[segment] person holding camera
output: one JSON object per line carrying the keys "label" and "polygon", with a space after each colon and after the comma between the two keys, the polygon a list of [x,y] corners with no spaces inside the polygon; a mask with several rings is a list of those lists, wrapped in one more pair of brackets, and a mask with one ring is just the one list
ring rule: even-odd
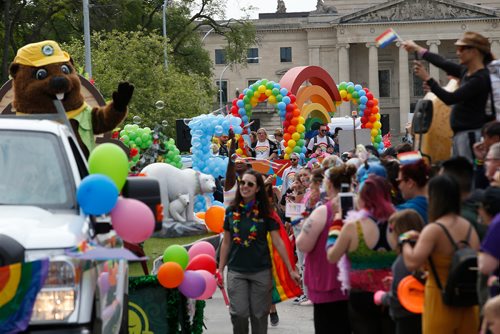
{"label": "person holding camera", "polygon": [[491,86],[489,71],[486,67],[494,58],[491,52],[490,44],[487,38],[475,32],[465,32],[463,37],[454,43],[457,47],[456,52],[460,65],[445,59],[439,55],[430,52],[413,41],[403,41],[402,46],[409,52],[415,52],[418,58],[426,60],[435,66],[443,70],[448,74],[461,80],[459,88],[453,92],[447,91],[440,86],[438,77],[436,80],[430,76],[420,61],[415,61],[414,68],[414,74],[424,81],[424,91],[433,93],[447,105],[452,105],[452,110],[450,118],[450,124],[454,134],[453,139],[453,156],[464,156],[472,162],[474,158],[472,147],[480,138],[482,125],[495,118],[495,113],[486,111],[487,102],[490,98]]}

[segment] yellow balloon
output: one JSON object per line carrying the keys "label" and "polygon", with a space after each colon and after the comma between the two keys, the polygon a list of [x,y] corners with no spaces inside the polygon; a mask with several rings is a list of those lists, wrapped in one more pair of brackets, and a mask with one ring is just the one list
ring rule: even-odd
{"label": "yellow balloon", "polygon": [[274,95],[270,95],[268,99],[268,101],[269,103],[274,105],[274,103],[275,105],[277,101],[275,96]]}
{"label": "yellow balloon", "polygon": [[381,123],[378,121],[377,121],[373,124],[373,128],[378,130],[379,129],[381,128]]}
{"label": "yellow balloon", "polygon": [[288,142],[288,147],[290,148],[294,148],[296,145],[296,141],[292,139],[291,138]]}
{"label": "yellow balloon", "polygon": [[375,116],[377,120],[380,120],[381,116],[380,113],[376,113]]}
{"label": "yellow balloon", "polygon": [[300,124],[304,124],[305,123],[305,119],[301,116],[299,116],[298,119],[298,123]]}
{"label": "yellow balloon", "polygon": [[296,131],[300,133],[303,133],[305,130],[305,126],[302,124],[298,124],[296,127]]}
{"label": "yellow balloon", "polygon": [[294,132],[292,135],[292,139],[295,141],[298,141],[300,138],[300,134],[298,132]]}
{"label": "yellow balloon", "polygon": [[348,94],[346,90],[340,90],[340,93],[339,91],[341,98],[346,98]]}
{"label": "yellow balloon", "polygon": [[374,137],[378,135],[378,131],[375,127],[373,128],[372,128],[371,132],[371,136]]}
{"label": "yellow balloon", "polygon": [[265,95],[269,97],[270,96],[272,95],[272,90],[267,89],[266,91],[265,89]]}
{"label": "yellow balloon", "polygon": [[285,148],[285,152],[286,154],[290,154],[294,151],[293,150],[292,148],[288,146],[288,147]]}
{"label": "yellow balloon", "polygon": [[284,157],[285,160],[289,160],[290,159],[290,155],[289,154],[285,154]]}
{"label": "yellow balloon", "polygon": [[243,150],[241,148],[237,148],[239,149],[236,149],[235,153],[236,151],[236,154],[241,155],[243,154]]}
{"label": "yellow balloon", "polygon": [[258,88],[259,93],[264,93],[266,90],[266,86],[262,85],[261,84]]}
{"label": "yellow balloon", "polygon": [[347,94],[347,99],[350,100],[352,100],[352,94],[350,93]]}
{"label": "yellow balloon", "polygon": [[261,93],[259,91],[255,91],[253,95],[254,95],[254,97],[258,98],[259,97]]}

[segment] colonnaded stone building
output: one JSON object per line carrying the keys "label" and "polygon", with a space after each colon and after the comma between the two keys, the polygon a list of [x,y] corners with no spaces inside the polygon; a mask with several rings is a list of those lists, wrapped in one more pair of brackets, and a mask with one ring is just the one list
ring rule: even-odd
{"label": "colonnaded stone building", "polygon": [[[352,81],[370,89],[380,100],[381,112],[386,130],[389,126],[392,134],[403,132],[415,102],[424,95],[420,80],[412,74],[413,54],[409,54],[395,43],[383,49],[376,48],[375,38],[389,28],[393,28],[403,40],[411,38],[421,45],[450,59],[457,60],[454,43],[465,31],[477,31],[490,39],[493,53],[500,58],[500,0],[482,0],[467,1],[445,0],[394,0],[390,1],[374,0],[318,0],[314,12],[286,12],[286,0],[278,0],[276,13],[260,13],[258,19],[252,21],[256,28],[259,43],[248,51],[247,67],[226,65],[223,52],[224,42],[219,35],[209,33],[203,41],[214,62],[214,85],[222,84],[222,102],[231,101],[235,96],[237,90],[241,91],[257,80],[263,78],[278,82],[286,71],[296,66],[317,65],[328,71],[336,83]],[[279,125],[279,119],[269,106],[261,106],[260,111],[253,114],[268,128]],[[430,74],[444,85],[448,81],[445,73],[430,65]],[[351,106],[343,102],[336,116],[350,115]]]}

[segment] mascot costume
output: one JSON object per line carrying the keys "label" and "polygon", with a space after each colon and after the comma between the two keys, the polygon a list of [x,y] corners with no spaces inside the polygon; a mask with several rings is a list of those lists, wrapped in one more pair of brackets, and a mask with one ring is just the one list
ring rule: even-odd
{"label": "mascot costume", "polygon": [[54,41],[47,40],[37,43],[29,44],[19,49],[16,56],[9,69],[10,74],[13,79],[14,96],[13,105],[17,114],[37,114],[58,113],[52,100],[57,99],[61,101],[79,144],[84,154],[88,157],[95,145],[94,135],[104,133],[112,130],[123,121],[127,113],[127,106],[133,94],[134,86],[126,82],[119,83],[117,91],[112,93],[112,102],[102,107],[91,107],[85,102],[80,90],[82,86],[69,54],[61,50],[60,46]]}

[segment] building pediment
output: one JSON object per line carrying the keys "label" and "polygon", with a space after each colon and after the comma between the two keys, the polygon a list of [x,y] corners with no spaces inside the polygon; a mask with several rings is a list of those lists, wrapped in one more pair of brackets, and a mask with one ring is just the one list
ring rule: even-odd
{"label": "building pediment", "polygon": [[340,23],[366,23],[389,22],[426,21],[431,20],[453,20],[462,19],[499,18],[495,11],[474,5],[452,0],[393,0],[385,3],[370,7],[360,11],[344,16],[340,19]]}

